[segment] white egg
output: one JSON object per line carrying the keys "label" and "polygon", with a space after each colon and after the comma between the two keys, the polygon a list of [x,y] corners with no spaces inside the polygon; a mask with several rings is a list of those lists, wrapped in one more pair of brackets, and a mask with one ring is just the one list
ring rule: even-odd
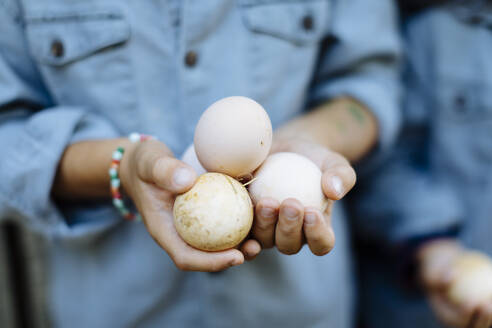
{"label": "white egg", "polygon": [[236,180],[226,175],[218,173],[205,173],[198,178],[194,186],[187,192],[177,197],[174,204],[174,222],[176,229],[183,240],[195,248],[207,251],[218,251],[228,249],[238,245],[248,234],[251,228],[253,220],[253,206],[246,188]]}
{"label": "white egg", "polygon": [[224,173],[236,178],[244,176],[252,172],[264,161],[270,150],[272,139],[272,127],[268,115],[261,105],[251,99],[245,97],[235,96],[221,99],[210,106],[202,115],[195,129],[194,143],[197,156],[201,164],[207,171]]}
{"label": "white egg", "polygon": [[254,204],[264,197],[270,197],[281,202],[288,198],[294,198],[300,201],[303,205],[317,208],[324,211],[327,205],[327,199],[322,191],[321,182],[322,172],[311,160],[299,154],[286,152],[271,154],[256,172],[253,181],[249,186],[249,191]]}
{"label": "white egg", "polygon": [[181,160],[192,167],[198,175],[200,175],[206,172],[205,168],[203,168],[196,155],[195,149],[193,144],[191,144],[185,151],[182,156]]}
{"label": "white egg", "polygon": [[451,284],[448,291],[448,296],[457,304],[492,302],[492,262],[489,257],[478,252],[470,252],[465,255],[460,257],[453,265],[453,271],[455,269],[456,277]]}

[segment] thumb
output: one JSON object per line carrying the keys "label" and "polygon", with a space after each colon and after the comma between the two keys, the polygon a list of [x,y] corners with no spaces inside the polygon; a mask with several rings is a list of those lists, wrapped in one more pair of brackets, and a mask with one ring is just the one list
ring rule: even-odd
{"label": "thumb", "polygon": [[175,194],[183,193],[190,189],[193,185],[197,177],[196,173],[191,166],[170,156],[167,153],[153,152],[147,156],[144,156],[139,164],[138,171],[140,178],[146,182],[153,183],[163,189]]}

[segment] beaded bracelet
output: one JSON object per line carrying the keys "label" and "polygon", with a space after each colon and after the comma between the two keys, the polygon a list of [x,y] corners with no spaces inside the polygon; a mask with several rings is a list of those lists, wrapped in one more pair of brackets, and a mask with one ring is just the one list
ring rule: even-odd
{"label": "beaded bracelet", "polygon": [[[110,187],[112,198],[113,204],[119,212],[125,219],[130,220],[135,220],[140,221],[142,216],[138,213],[133,213],[125,206],[120,189],[121,182],[119,178],[119,169],[120,163],[124,153],[124,148],[120,146],[113,152],[111,165],[109,171],[110,183]],[[155,138],[151,136],[137,133],[131,133],[129,136],[129,140],[133,143],[135,143]]]}

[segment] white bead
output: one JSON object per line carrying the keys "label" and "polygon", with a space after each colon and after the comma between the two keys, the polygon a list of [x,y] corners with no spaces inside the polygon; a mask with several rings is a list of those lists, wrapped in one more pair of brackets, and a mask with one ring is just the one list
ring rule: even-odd
{"label": "white bead", "polygon": [[120,180],[118,179],[112,179],[111,182],[111,186],[114,188],[119,188],[120,186]]}
{"label": "white bead", "polygon": [[114,151],[112,157],[112,159],[117,160],[121,160],[123,155],[122,153],[118,151]]}
{"label": "white bead", "polygon": [[111,178],[112,177],[117,176],[117,170],[114,168],[110,168],[108,171],[108,172]]}
{"label": "white bead", "polygon": [[138,133],[134,132],[129,135],[129,139],[132,143],[136,143],[140,141],[141,135]]}
{"label": "white bead", "polygon": [[114,197],[113,202],[114,206],[117,208],[121,208],[123,205],[123,201],[121,199],[115,198]]}

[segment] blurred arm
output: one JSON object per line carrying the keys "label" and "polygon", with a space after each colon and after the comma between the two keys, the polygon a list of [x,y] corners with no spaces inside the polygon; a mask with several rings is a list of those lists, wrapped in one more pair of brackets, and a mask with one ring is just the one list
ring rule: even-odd
{"label": "blurred arm", "polygon": [[276,131],[276,136],[282,138],[298,138],[317,143],[341,154],[351,162],[355,162],[359,160],[368,153],[374,147],[378,140],[378,124],[376,119],[369,109],[352,98],[343,97],[323,104],[304,115],[289,122]]}
{"label": "blurred arm", "polygon": [[396,9],[392,0],[350,0],[334,2],[331,25],[326,38],[321,47],[310,94],[308,107],[312,109],[303,116],[290,121],[276,133],[280,136],[299,136],[326,146],[342,154],[354,163],[370,153],[372,157],[390,146],[395,138],[399,127],[400,116],[399,91],[399,70],[400,44],[397,29]]}

